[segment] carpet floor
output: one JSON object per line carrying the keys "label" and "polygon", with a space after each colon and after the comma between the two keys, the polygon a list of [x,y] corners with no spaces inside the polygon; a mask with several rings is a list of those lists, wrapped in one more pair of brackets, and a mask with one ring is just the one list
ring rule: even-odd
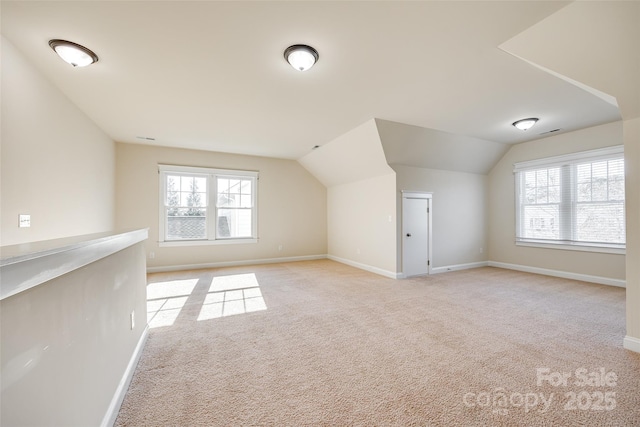
{"label": "carpet floor", "polygon": [[116,426],[230,426],[251,425],[314,426],[640,426],[640,355],[622,348],[625,331],[625,289],[488,267],[396,281],[327,260],[315,261],[153,274],[148,277],[150,335],[116,421]]}

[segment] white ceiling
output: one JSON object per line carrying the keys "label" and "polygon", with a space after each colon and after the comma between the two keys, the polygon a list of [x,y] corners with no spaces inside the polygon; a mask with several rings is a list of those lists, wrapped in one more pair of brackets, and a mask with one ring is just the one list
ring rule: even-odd
{"label": "white ceiling", "polygon": [[508,145],[466,136],[457,135],[441,131],[382,120],[375,121],[387,163],[391,165],[400,165],[481,174],[488,174],[508,149]]}
{"label": "white ceiling", "polygon": [[[540,137],[540,133],[558,128],[568,131],[621,119],[617,108],[592,94],[500,50],[498,46],[565,6],[564,2],[512,1],[490,2],[241,2],[173,2],[2,1],[2,34],[115,141],[141,143],[298,159],[314,147],[333,140],[373,117],[501,143],[516,143]],[[87,68],[74,69],[60,60],[46,44],[55,37],[86,45],[97,53],[101,61]],[[282,57],[285,47],[298,43],[311,44],[321,55],[315,67],[304,73],[293,70]],[[532,116],[541,118],[537,126],[525,133],[510,126],[514,120]],[[136,137],[155,137],[153,143]]]}
{"label": "white ceiling", "polygon": [[[605,99],[613,98],[625,120],[640,117],[640,1],[577,1],[541,21],[500,46],[504,50],[524,59],[530,63],[577,85],[581,85],[587,90]],[[556,49],[548,49],[552,45]]]}

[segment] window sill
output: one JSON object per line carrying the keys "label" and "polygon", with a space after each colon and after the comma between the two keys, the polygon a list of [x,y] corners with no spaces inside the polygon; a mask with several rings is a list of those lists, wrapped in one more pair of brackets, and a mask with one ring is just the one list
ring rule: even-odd
{"label": "window sill", "polygon": [[515,242],[516,246],[531,247],[551,249],[591,252],[626,255],[626,249],[614,246],[593,245],[579,244],[554,243],[531,241],[521,241]]}
{"label": "window sill", "polygon": [[241,244],[247,244],[258,243],[258,238],[242,238],[240,239],[229,239],[207,240],[187,240],[165,241],[159,241],[159,247],[169,247],[192,246],[201,246],[218,245]]}

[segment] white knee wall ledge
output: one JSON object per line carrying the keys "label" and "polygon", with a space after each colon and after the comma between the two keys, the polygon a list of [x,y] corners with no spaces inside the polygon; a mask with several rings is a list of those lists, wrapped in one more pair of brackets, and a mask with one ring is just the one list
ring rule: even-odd
{"label": "white knee wall ledge", "polygon": [[2,248],[2,298],[0,302],[2,357],[0,361],[2,398],[0,402],[0,425],[71,426],[105,426],[113,424],[143,348],[147,334],[146,297],[146,258],[143,240],[147,238],[147,229],[117,233],[104,233]]}
{"label": "white knee wall ledge", "polygon": [[0,247],[0,274],[2,278],[2,285],[0,289],[0,300],[4,299],[68,273],[142,241],[148,239],[148,229],[140,229],[131,231],[100,233],[38,242]]}

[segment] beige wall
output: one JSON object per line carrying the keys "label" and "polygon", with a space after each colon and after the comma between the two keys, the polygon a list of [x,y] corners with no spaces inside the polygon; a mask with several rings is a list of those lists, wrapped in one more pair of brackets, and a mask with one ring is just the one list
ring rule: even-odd
{"label": "beige wall", "polygon": [[297,161],[327,186],[328,256],[334,259],[391,277],[396,277],[396,230],[395,174],[387,163],[375,119],[370,120],[316,149]]}
{"label": "beige wall", "polygon": [[[149,238],[146,243],[147,256],[153,251],[155,257],[146,261],[150,268],[208,264],[289,257],[325,255],[327,251],[326,200],[326,188],[295,161],[269,158],[118,143],[117,148],[117,214],[116,223],[119,228],[140,228],[149,227]],[[159,247],[159,189],[158,164],[168,164],[259,171],[258,194],[258,226],[259,242],[255,244],[235,244],[173,247]]]}
{"label": "beige wall", "polygon": [[351,263],[356,263],[369,270],[388,275],[393,275],[397,272],[396,255],[396,180],[395,173],[385,175],[330,187],[327,191],[328,241],[329,255]]}
{"label": "beige wall", "polygon": [[[2,42],[1,172],[1,245],[9,245],[112,230],[114,223],[115,151],[114,142],[31,65],[14,46],[3,37]],[[18,214],[31,214],[31,228],[18,228]],[[69,68],[69,72],[82,71]]]}
{"label": "beige wall", "polygon": [[[141,242],[76,270],[0,301],[1,329],[1,386],[2,390],[0,424],[4,426],[99,426],[108,415],[108,410],[137,345],[146,327],[146,282],[144,250]],[[134,330],[130,329],[130,314],[135,310],[136,324]]]}
{"label": "beige wall", "polygon": [[[432,268],[436,268],[464,264],[487,261],[487,234],[488,214],[487,201],[488,187],[486,175],[429,169],[398,165],[392,165],[397,175],[397,189],[398,217],[401,218],[401,191],[413,191],[432,192]],[[398,230],[398,265],[401,266],[401,257],[402,239],[401,234]],[[401,220],[398,224],[400,230]]]}
{"label": "beige wall", "polygon": [[626,171],[626,215],[627,237],[627,259],[630,261],[626,263],[627,286],[626,290],[627,294],[626,306],[627,324],[627,336],[633,338],[637,341],[636,350],[640,344],[640,212],[640,117],[624,122],[625,167]]}
{"label": "beige wall", "polygon": [[489,259],[492,261],[548,269],[620,280],[625,279],[625,256],[623,255],[515,246],[515,197],[513,168],[514,163],[524,161],[622,144],[622,121],[603,125],[516,145],[511,148],[489,174]]}

